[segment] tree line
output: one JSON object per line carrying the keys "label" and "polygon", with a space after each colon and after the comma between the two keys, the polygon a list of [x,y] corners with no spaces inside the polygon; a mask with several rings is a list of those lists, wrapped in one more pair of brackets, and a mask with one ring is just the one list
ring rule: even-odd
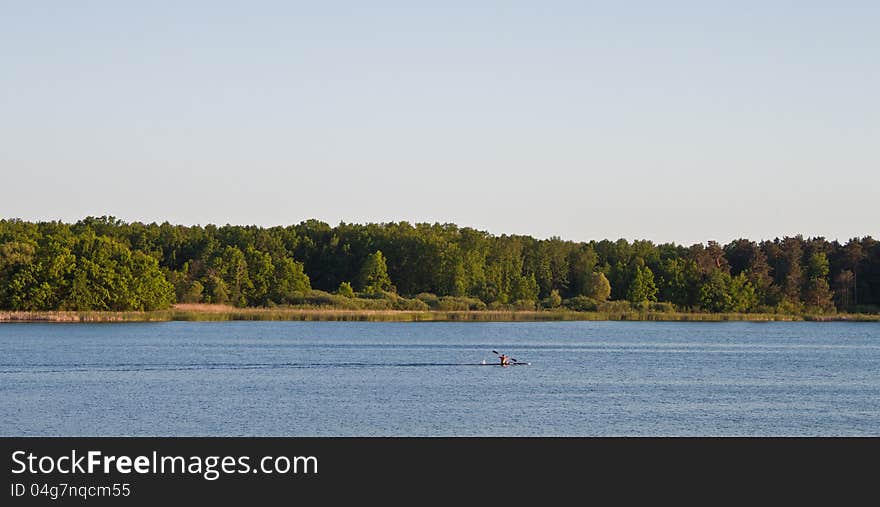
{"label": "tree line", "polygon": [[89,217],[74,223],[0,220],[0,308],[15,310],[150,310],[166,308],[176,302],[264,306],[307,304],[323,297],[381,299],[409,297],[430,307],[441,300],[466,302],[468,308],[564,308],[590,311],[609,299],[679,311],[815,313],[877,311],[880,306],[880,243],[871,237],[853,238],[844,244],[822,238],[787,237],[757,242],[741,238],[723,246],[713,241],[687,246],[638,240],[576,242],[517,235],[497,235],[452,224],[328,224],[313,219],[291,226],[190,226],[122,221],[111,217]]}

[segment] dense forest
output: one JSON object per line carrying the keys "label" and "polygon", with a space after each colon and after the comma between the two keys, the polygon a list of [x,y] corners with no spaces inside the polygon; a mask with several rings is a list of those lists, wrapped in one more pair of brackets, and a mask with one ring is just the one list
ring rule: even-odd
{"label": "dense forest", "polygon": [[806,313],[877,312],[880,307],[880,242],[869,237],[851,239],[847,243],[797,236],[759,242],[742,239],[723,245],[713,242],[688,246],[628,240],[575,242],[555,238],[541,240],[526,236],[496,235],[452,224],[340,224],[334,227],[314,219],[286,227],[231,226],[187,226],[122,222],[112,217],[87,218],[74,224],[0,219],[0,308],[10,310],[150,310],[166,308],[176,302],[229,304],[234,306],[323,305],[359,308],[422,309],[524,309],[563,308],[588,312],[609,304],[623,304],[662,311]]}

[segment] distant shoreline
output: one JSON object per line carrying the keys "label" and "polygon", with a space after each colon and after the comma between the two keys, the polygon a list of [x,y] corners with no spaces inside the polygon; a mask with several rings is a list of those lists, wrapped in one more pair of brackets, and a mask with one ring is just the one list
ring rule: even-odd
{"label": "distant shoreline", "polygon": [[780,321],[865,322],[880,322],[880,314],[848,314],[796,315],[757,313],[712,313],[637,311],[613,312],[580,312],[564,310],[527,311],[523,310],[473,310],[469,311],[415,310],[360,310],[294,307],[284,308],[238,308],[222,305],[194,305],[180,304],[170,309],[151,311],[37,311],[33,312],[17,311],[0,311],[0,323],[9,322],[23,323],[30,322],[86,323],[93,322],[157,322],[180,321],[342,321],[365,322],[530,322],[553,321],[664,321],[697,322],[746,321],[757,322]]}

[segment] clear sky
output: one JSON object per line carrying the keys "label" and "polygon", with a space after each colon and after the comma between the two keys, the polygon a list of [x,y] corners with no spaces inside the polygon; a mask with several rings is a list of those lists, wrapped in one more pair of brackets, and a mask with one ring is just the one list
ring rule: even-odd
{"label": "clear sky", "polygon": [[275,225],[315,218],[329,222],[450,222],[491,231],[578,240],[627,238],[690,243],[746,237],[757,240],[798,233],[839,239],[880,234],[880,4],[873,1],[456,1],[80,1],[0,0],[0,216],[73,221],[88,215],[112,215],[127,220]]}

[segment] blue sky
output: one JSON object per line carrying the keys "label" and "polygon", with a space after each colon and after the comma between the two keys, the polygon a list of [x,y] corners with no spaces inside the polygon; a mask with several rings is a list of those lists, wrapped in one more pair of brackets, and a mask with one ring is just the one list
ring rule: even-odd
{"label": "blue sky", "polygon": [[756,240],[797,233],[845,240],[853,236],[880,235],[880,71],[880,2],[683,2],[273,2],[0,1],[0,217],[75,220],[87,215],[112,215],[128,220],[275,225],[316,218],[329,222],[424,221],[454,222],[491,231],[578,240],[627,238],[688,243],[749,237]]}

